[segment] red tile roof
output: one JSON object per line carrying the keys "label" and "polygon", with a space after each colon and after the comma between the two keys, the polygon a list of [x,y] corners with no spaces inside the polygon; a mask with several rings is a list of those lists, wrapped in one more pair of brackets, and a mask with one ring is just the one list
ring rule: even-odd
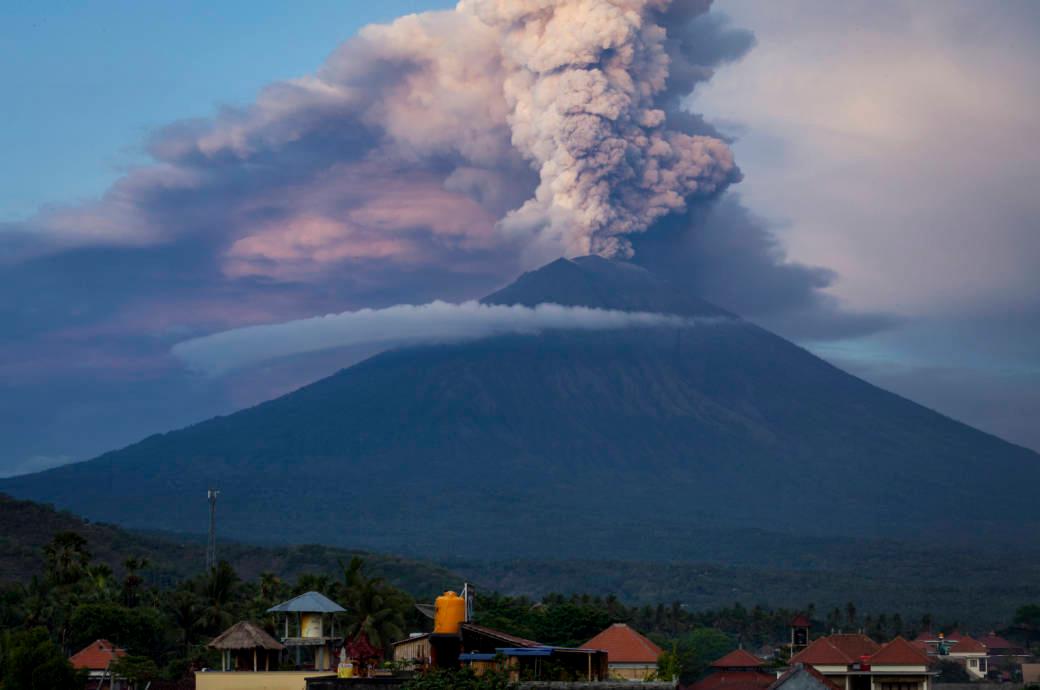
{"label": "red tile roof", "polygon": [[828,637],[816,639],[805,649],[790,659],[790,663],[794,665],[800,663],[808,665],[847,665],[853,663],[853,659],[833,644]]}
{"label": "red tile roof", "polygon": [[662,651],[657,645],[624,623],[615,623],[585,643],[581,648],[605,650],[608,655],[608,663],[656,663]]}
{"label": "red tile roof", "polygon": [[811,627],[811,622],[804,614],[800,614],[795,617],[791,623],[791,627]]}
{"label": "red tile roof", "polygon": [[796,664],[778,678],[769,686],[768,690],[777,690],[785,684],[794,676],[807,673],[813,677],[821,686],[827,690],[841,690],[838,685],[829,679],[811,666],[803,664]]}
{"label": "red tile roof", "polygon": [[972,653],[977,654],[984,654],[988,653],[988,649],[986,645],[967,635],[957,638],[957,642],[953,646],[949,652],[956,654]]}
{"label": "red tile roof", "polygon": [[[945,640],[951,643],[950,654],[980,653],[984,654],[988,652],[988,646],[970,636],[963,634],[958,631],[954,631],[943,636]],[[918,635],[913,644],[920,649],[922,644],[927,651],[934,652],[936,644],[929,644],[939,639],[939,635],[926,631]]]}
{"label": "red tile roof", "polygon": [[766,690],[776,679],[776,675],[764,672],[746,671],[733,671],[723,670],[711,674],[688,686],[686,690]]}
{"label": "red tile roof", "polygon": [[1005,639],[992,632],[989,634],[981,637],[980,642],[985,645],[991,650],[995,650],[1018,649],[1020,646]]}
{"label": "red tile roof", "polygon": [[70,657],[69,661],[75,669],[96,670],[106,670],[113,658],[126,656],[126,650],[116,647],[106,639],[100,639],[95,641]]}
{"label": "red tile roof", "polygon": [[875,653],[880,649],[879,645],[866,635],[854,633],[848,634],[834,634],[827,637],[831,643],[849,657],[853,662],[859,661],[861,657],[869,656]]}
{"label": "red tile roof", "polygon": [[718,668],[722,669],[731,668],[750,668],[763,666],[763,662],[757,657],[742,649],[737,649],[725,655],[711,664],[711,668]]}
{"label": "red tile roof", "polygon": [[926,654],[902,637],[896,637],[895,639],[887,643],[875,654],[871,656],[870,661],[871,665],[889,665],[926,666],[931,662]]}
{"label": "red tile roof", "polygon": [[813,665],[847,665],[858,662],[864,657],[868,657],[878,652],[881,647],[870,638],[863,634],[853,633],[841,634],[839,633],[815,640],[804,650],[790,660],[791,664],[803,663]]}

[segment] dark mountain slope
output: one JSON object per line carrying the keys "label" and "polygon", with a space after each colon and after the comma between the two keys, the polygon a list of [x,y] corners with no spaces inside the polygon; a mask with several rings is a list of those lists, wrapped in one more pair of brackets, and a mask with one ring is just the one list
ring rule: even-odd
{"label": "dark mountain slope", "polygon": [[[550,593],[613,594],[628,604],[649,605],[679,601],[692,610],[725,607],[739,601],[748,607],[763,603],[795,609],[806,605],[810,597],[819,611],[841,608],[852,598],[862,614],[899,611],[908,622],[926,613],[986,630],[1006,624],[1017,607],[1040,596],[1040,559],[1034,551],[1002,555],[942,547],[924,548],[879,541],[794,538],[760,531],[714,531],[702,535],[710,543],[712,560],[730,560],[734,563],[561,560],[454,561],[443,564],[319,545],[260,546],[221,540],[218,551],[246,580],[254,580],[263,572],[271,572],[291,583],[303,572],[341,578],[339,564],[356,554],[364,556],[367,571],[383,577],[424,601],[465,580],[476,584],[478,591],[541,597]],[[83,535],[94,558],[111,566],[120,579],[126,557],[145,557],[149,563],[141,573],[151,586],[167,587],[203,571],[205,537],[127,531],[110,524],[88,522],[70,513],[0,495],[0,592],[14,583],[25,584],[44,567],[43,548],[57,532],[70,531]],[[890,564],[882,572],[871,566],[878,562]],[[754,548],[754,559],[749,558],[746,547]]]}
{"label": "dark mountain slope", "polygon": [[[706,558],[708,531],[721,527],[761,527],[798,533],[1011,540],[1040,533],[1032,494],[1040,475],[1038,455],[972,429],[841,372],[798,347],[739,319],[719,318],[691,328],[516,336],[387,352],[272,402],[139,443],[88,462],[0,482],[0,489],[127,525],[177,530],[204,529],[206,486],[220,487],[223,532],[243,539],[313,541],[426,554],[496,556],[534,555],[642,558]],[[677,293],[641,269],[598,259],[554,262],[488,298],[492,302],[534,304],[542,301],[724,317],[726,312]]]}
{"label": "dark mountain slope", "polygon": [[[132,532],[110,524],[90,522],[71,513],[28,501],[15,500],[0,493],[0,586],[10,583],[24,583],[44,570],[44,548],[58,532],[74,532],[84,537],[93,558],[112,567],[116,575],[123,576],[123,562],[128,558],[145,558],[149,563],[142,572],[149,584],[166,587],[180,580],[200,574],[205,570],[205,539],[180,535]],[[340,578],[339,562],[348,563],[353,555],[361,555],[366,561],[366,570],[417,596],[431,597],[460,581],[462,577],[435,564],[392,556],[318,545],[298,545],[278,547],[266,547],[220,540],[218,553],[221,559],[229,562],[240,576],[251,580],[268,570],[291,582],[302,573],[323,573]]]}

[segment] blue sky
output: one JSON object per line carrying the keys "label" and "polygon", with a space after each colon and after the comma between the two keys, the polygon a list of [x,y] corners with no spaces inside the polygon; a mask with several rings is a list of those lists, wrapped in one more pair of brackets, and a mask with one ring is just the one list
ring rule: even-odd
{"label": "blue sky", "polygon": [[[79,459],[281,394],[353,362],[365,352],[325,353],[218,379],[193,377],[171,353],[179,342],[238,327],[283,322],[364,307],[476,298],[572,248],[532,240],[511,212],[532,199],[540,181],[512,130],[501,57],[505,50],[455,12],[442,22],[423,16],[352,39],[362,27],[455,4],[421,1],[190,2],[7,3],[0,8],[0,81],[5,93],[0,132],[0,385],[0,477]],[[666,273],[680,285],[784,335],[865,379],[1005,438],[1040,450],[1040,233],[1035,232],[1040,212],[1040,80],[1040,3],[1023,0],[986,4],[965,0],[717,0],[711,12],[682,27],[690,64],[681,99],[659,104],[683,132],[712,139],[717,164],[731,152],[744,176],[716,202],[690,197],[687,212],[668,215],[635,239],[635,261]]]}
{"label": "blue sky", "polygon": [[203,2],[197,0],[145,2],[103,0],[91,2],[58,0],[45,3],[5,3],[0,15],[0,81],[6,93],[0,147],[4,154],[0,169],[0,220],[15,220],[32,214],[41,204],[69,202],[98,196],[128,167],[145,161],[140,144],[151,131],[177,119],[211,116],[217,107],[245,105],[266,83],[313,72],[336,46],[366,24],[386,21],[411,12],[450,7],[455,3],[432,0],[382,0],[378,2],[315,0],[299,3],[270,0]]}

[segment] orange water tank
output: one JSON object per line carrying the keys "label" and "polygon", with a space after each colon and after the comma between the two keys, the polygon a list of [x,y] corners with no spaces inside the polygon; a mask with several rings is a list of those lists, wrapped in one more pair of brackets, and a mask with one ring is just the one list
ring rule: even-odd
{"label": "orange water tank", "polygon": [[434,634],[458,634],[462,623],[466,621],[466,607],[465,600],[453,591],[449,591],[436,598],[434,629]]}

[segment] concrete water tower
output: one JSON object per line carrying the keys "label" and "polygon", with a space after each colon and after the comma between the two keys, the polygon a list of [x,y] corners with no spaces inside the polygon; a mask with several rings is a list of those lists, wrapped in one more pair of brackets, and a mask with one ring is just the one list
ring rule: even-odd
{"label": "concrete water tower", "polygon": [[345,613],[345,609],[320,593],[311,591],[268,609],[268,613],[274,613],[284,618],[284,636],[281,642],[294,656],[295,663],[299,667],[313,666],[315,670],[327,671],[333,668],[336,652],[344,642],[343,635],[336,632],[336,614]]}

